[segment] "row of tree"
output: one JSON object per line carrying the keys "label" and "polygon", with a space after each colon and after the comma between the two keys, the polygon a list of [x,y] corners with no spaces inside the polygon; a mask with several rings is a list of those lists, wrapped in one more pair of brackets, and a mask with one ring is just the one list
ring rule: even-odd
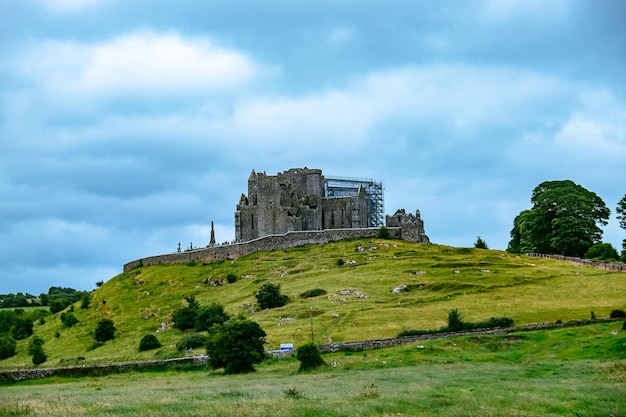
{"label": "row of tree", "polygon": [[61,299],[66,302],[66,306],[80,300],[84,295],[89,293],[85,291],[79,291],[72,288],[60,287],[51,286],[47,293],[42,293],[38,296],[27,293],[19,292],[15,294],[11,293],[7,294],[0,294],[0,308],[19,308],[31,306],[48,306],[53,301]]}
{"label": "row of tree", "polygon": [[[510,240],[507,250],[516,253],[530,252],[580,257],[592,257],[600,255],[605,258],[620,258],[613,247],[614,256],[603,256],[606,251],[610,252],[611,245],[602,243],[602,226],[606,226],[611,212],[602,199],[595,193],[586,189],[570,180],[544,181],[533,190],[531,198],[532,208],[523,211],[515,218]],[[620,227],[626,230],[626,194],[618,204],[616,211]],[[626,238],[622,245],[622,260],[626,262]]]}

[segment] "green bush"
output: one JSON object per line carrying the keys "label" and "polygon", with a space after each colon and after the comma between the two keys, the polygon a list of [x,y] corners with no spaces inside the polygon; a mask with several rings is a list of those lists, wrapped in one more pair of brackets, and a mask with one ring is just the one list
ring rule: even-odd
{"label": "green bush", "polygon": [[33,329],[34,325],[31,317],[27,314],[23,314],[16,317],[13,322],[13,326],[11,332],[12,337],[16,340],[21,340],[25,339],[29,337],[33,334]]}
{"label": "green bush", "polygon": [[173,315],[173,327],[181,330],[185,330],[194,328],[196,324],[196,321],[200,307],[194,296],[184,297],[187,302],[187,306],[181,308],[175,311]]}
{"label": "green bush", "polygon": [[467,323],[467,328],[479,329],[488,328],[507,328],[513,326],[514,321],[510,318],[506,317],[491,317],[488,321],[475,323]]}
{"label": "green bush", "polygon": [[78,323],[78,320],[72,312],[63,312],[65,313],[61,313],[60,317],[61,323],[62,321],[63,326],[69,328]]}
{"label": "green bush", "polygon": [[230,316],[224,311],[224,307],[217,303],[213,303],[208,306],[201,307],[197,313],[194,326],[197,331],[205,331],[212,327],[213,325],[218,324],[222,324],[229,320]]}
{"label": "green bush", "polygon": [[323,289],[319,288],[315,288],[315,289],[308,290],[300,294],[299,293],[299,298],[310,298],[319,296],[327,294],[327,292]]}
{"label": "green bush", "polygon": [[4,359],[9,358],[15,355],[17,343],[13,338],[6,334],[4,335],[0,335],[0,360]]}
{"label": "green bush", "polygon": [[237,276],[235,274],[231,273],[228,273],[226,277],[227,282],[231,284],[236,282],[237,280]]}
{"label": "green bush", "polygon": [[616,249],[609,243],[598,243],[593,246],[585,253],[584,258],[590,259],[594,259],[604,261],[619,261],[620,257]]}
{"label": "green bush", "polygon": [[345,262],[344,261],[344,260],[340,258],[340,260],[339,258],[336,262],[338,267],[339,266],[343,266]]}
{"label": "green bush", "polygon": [[51,313],[56,313],[61,311],[68,307],[71,303],[71,301],[65,298],[57,298],[49,302],[49,308]]}
{"label": "green bush", "polygon": [[457,309],[451,309],[448,314],[448,325],[446,329],[447,331],[454,332],[461,331],[465,329],[465,324],[460,313],[459,313]]}
{"label": "green bush", "polygon": [[47,358],[47,356],[44,351],[42,346],[41,345],[37,345],[33,348],[32,355],[32,363],[36,365],[46,362]]}
{"label": "green bush", "polygon": [[255,294],[256,299],[258,304],[261,309],[269,309],[274,308],[281,307],[287,304],[288,298],[287,296],[280,293],[280,285],[276,284],[268,283],[264,283]]}
{"label": "green bush", "polygon": [[487,244],[485,240],[484,240],[479,236],[477,236],[477,239],[475,243],[474,244],[474,248],[483,249],[489,249]]}
{"label": "green bush", "polygon": [[191,348],[198,348],[203,347],[207,344],[208,337],[199,333],[193,333],[184,336],[176,345],[177,350],[182,351],[188,350]]}
{"label": "green bush", "polygon": [[45,343],[44,339],[36,335],[29,340],[28,349],[27,351],[29,355],[33,355],[34,351],[37,346],[41,346]]}
{"label": "green bush", "polygon": [[390,237],[390,232],[388,228],[384,226],[381,226],[378,231],[377,233],[377,237],[383,239],[389,239]]}
{"label": "green bush", "polygon": [[89,293],[87,292],[85,292],[81,297],[81,303],[80,308],[83,309],[88,309],[91,303],[91,297]]}
{"label": "green bush", "polygon": [[161,344],[155,335],[151,334],[147,334],[140,340],[139,347],[139,351],[145,351],[153,349],[160,348]]}
{"label": "green bush", "polygon": [[246,319],[239,318],[225,323],[226,324],[215,326],[210,329],[208,341],[206,346],[210,365],[214,368],[224,368],[224,373],[229,374],[246,373],[254,371],[254,364],[262,362],[265,357],[264,347],[266,334],[257,323]]}
{"label": "green bush", "polygon": [[626,318],[626,312],[623,312],[625,311],[620,309],[616,309],[610,312],[610,318]]}
{"label": "green bush", "polygon": [[108,319],[101,319],[98,323],[94,331],[94,337],[96,341],[102,343],[111,340],[115,337],[115,333],[116,329],[112,320]]}
{"label": "green bush", "polygon": [[307,371],[318,368],[326,364],[325,363],[321,356],[320,350],[315,344],[311,343],[307,343],[297,348],[296,353],[296,358],[300,361],[299,372]]}

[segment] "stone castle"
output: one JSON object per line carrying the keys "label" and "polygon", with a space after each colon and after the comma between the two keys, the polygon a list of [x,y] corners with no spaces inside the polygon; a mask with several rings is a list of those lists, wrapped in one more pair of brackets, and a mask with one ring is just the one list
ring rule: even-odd
{"label": "stone castle", "polygon": [[[349,238],[377,237],[382,225],[382,184],[369,180],[341,179],[327,180],[319,169],[309,169],[305,167],[287,170],[274,176],[252,171],[248,180],[248,195],[242,194],[235,212],[235,240],[232,244],[216,245],[212,223],[210,244],[204,248],[145,258],[124,264],[124,272],[143,265],[196,262],[206,262],[238,258],[257,251],[283,249],[304,244],[323,243]],[[389,236],[417,243],[430,243],[418,209],[414,215],[400,208],[392,216],[386,215],[385,222]]]}

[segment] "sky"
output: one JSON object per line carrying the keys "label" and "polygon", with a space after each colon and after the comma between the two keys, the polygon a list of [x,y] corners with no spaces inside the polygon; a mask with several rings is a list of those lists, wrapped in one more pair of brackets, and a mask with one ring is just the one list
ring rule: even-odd
{"label": "sky", "polygon": [[120,273],[124,263],[147,256],[174,252],[180,241],[182,247],[208,245],[212,220],[218,243],[234,239],[234,211],[252,170],[272,175],[297,167],[320,168],[325,175],[370,178],[383,183],[386,215],[400,209],[419,210],[432,243],[470,247],[480,235],[492,249],[506,249],[515,216],[529,207],[532,190],[543,181],[569,179],[598,194],[612,211],[603,239],[619,249],[626,234],[614,216],[617,203],[626,193],[626,2],[619,0],[584,1],[574,0],[400,0],[234,1],[190,0],[0,0],[0,293],[43,293],[52,285],[88,290]]}

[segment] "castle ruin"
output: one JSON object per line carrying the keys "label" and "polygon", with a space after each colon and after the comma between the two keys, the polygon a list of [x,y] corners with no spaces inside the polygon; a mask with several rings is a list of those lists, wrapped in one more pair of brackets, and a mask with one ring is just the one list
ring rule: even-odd
{"label": "castle ruin", "polygon": [[[212,223],[210,244],[205,248],[191,248],[187,251],[149,257],[127,263],[123,271],[128,271],[140,265],[146,265],[194,262],[206,262],[238,258],[258,251],[282,249],[305,244],[316,244],[352,238],[376,237],[383,225],[382,215],[384,211],[382,191],[382,184],[369,179],[343,178],[325,178],[320,169],[310,169],[305,167],[287,170],[274,176],[252,171],[248,180],[248,194],[242,194],[235,210],[235,243],[216,246]],[[417,243],[430,243],[418,209],[414,215],[400,208],[391,216],[387,215],[385,221],[390,237]]]}

